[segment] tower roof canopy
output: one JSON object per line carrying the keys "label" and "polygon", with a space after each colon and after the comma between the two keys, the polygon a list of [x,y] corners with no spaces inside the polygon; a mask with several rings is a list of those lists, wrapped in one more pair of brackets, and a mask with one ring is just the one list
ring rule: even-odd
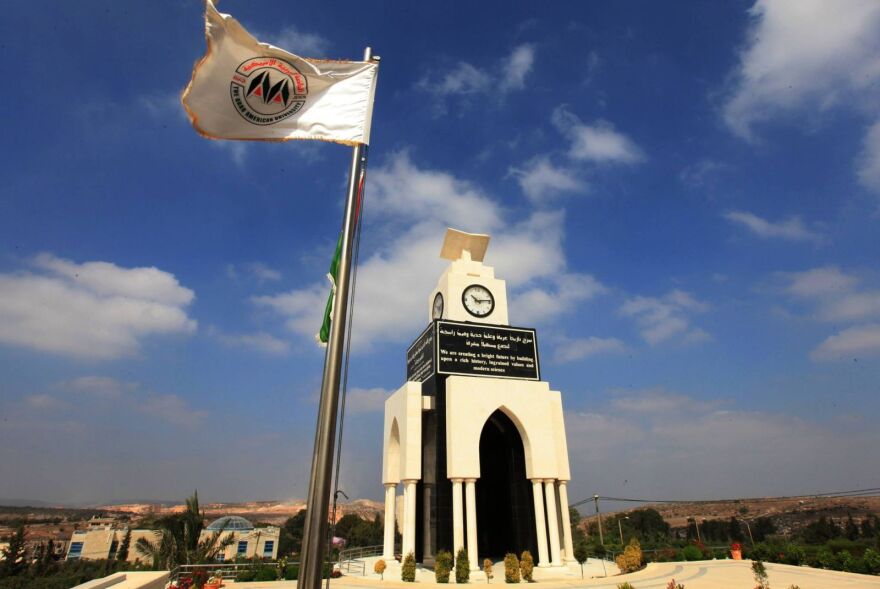
{"label": "tower roof canopy", "polygon": [[479,262],[483,261],[490,240],[490,236],[486,234],[480,234],[468,233],[451,228],[447,228],[443,245],[439,257],[453,261],[461,259],[464,251],[468,251],[470,255],[471,260]]}
{"label": "tower roof canopy", "polygon": [[244,531],[253,530],[254,528],[253,524],[244,518],[237,516],[225,516],[217,519],[207,526],[207,529],[213,531],[227,530],[236,531]]}

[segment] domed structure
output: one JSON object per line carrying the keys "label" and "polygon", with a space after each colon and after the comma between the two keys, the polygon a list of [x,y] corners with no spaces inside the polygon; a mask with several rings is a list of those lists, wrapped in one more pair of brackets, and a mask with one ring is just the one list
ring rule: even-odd
{"label": "domed structure", "polygon": [[249,531],[254,529],[253,524],[244,518],[239,516],[226,516],[216,519],[207,526],[207,530],[214,531]]}

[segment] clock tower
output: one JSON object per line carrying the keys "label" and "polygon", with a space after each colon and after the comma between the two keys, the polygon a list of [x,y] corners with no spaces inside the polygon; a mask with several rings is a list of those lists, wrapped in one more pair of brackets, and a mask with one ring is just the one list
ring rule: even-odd
{"label": "clock tower", "polygon": [[[385,401],[383,476],[385,491],[385,537],[383,558],[393,563],[395,555],[413,553],[417,561],[430,565],[439,550],[448,550],[454,555],[466,549],[471,569],[478,572],[483,558],[501,558],[506,553],[532,552],[540,569],[563,567],[574,560],[568,506],[567,486],[570,476],[561,394],[541,379],[536,330],[509,325],[506,282],[495,277],[494,268],[483,263],[491,237],[448,229],[440,255],[450,262],[426,300],[429,324],[406,351],[407,382]],[[395,521],[398,486],[403,488],[402,547],[395,547]]]}
{"label": "clock tower", "polygon": [[436,287],[428,298],[429,321],[441,319],[499,325],[508,325],[508,312],[505,280],[495,278],[494,268],[482,264],[490,239],[488,235],[470,234],[448,228],[440,257],[452,261],[441,276]]}

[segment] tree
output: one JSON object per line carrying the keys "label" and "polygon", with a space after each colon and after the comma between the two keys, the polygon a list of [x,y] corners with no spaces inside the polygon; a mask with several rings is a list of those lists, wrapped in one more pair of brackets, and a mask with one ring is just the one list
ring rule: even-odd
{"label": "tree", "polygon": [[401,568],[401,580],[405,582],[415,582],[416,572],[416,564],[413,552],[409,552],[404,559]]}
{"label": "tree", "polygon": [[522,552],[520,559],[520,567],[522,579],[530,584],[533,580],[534,561],[531,553],[527,550]]}
{"label": "tree", "polygon": [[8,546],[2,550],[3,557],[2,568],[2,576],[15,576],[27,570],[25,536],[25,528],[23,523],[19,523],[15,532],[9,540]]}
{"label": "tree", "polygon": [[457,584],[464,584],[469,582],[469,578],[470,566],[468,554],[465,548],[461,548],[456,555],[455,568],[455,576]]}
{"label": "tree", "polygon": [[117,553],[116,560],[120,562],[125,562],[128,558],[130,546],[131,538],[131,530],[126,527],[126,531]]}
{"label": "tree", "polygon": [[516,554],[509,553],[504,556],[505,583],[520,583],[520,566]]}
{"label": "tree", "polygon": [[848,513],[846,522],[844,530],[845,537],[850,540],[856,540],[859,535],[859,529],[853,519],[851,513]]}
{"label": "tree", "polygon": [[490,558],[485,558],[483,562],[483,570],[485,574],[487,579],[487,583],[490,583],[493,576],[493,563]]}
{"label": "tree", "polygon": [[734,516],[730,518],[728,533],[729,539],[733,541],[740,542],[744,540],[742,529],[739,519]]}
{"label": "tree", "polygon": [[623,573],[633,572],[641,568],[642,560],[642,551],[639,543],[636,538],[632,538],[625,549],[623,554],[617,557],[615,561],[618,566]]}
{"label": "tree", "polygon": [[581,569],[582,577],[583,579],[583,565],[588,558],[588,552],[587,547],[585,543],[580,543],[574,547],[574,557],[580,565]]}
{"label": "tree", "polygon": [[374,572],[380,575],[380,580],[384,580],[384,572],[387,567],[387,565],[384,559],[380,559],[375,562],[374,567]]}
{"label": "tree", "polygon": [[586,537],[583,530],[580,525],[582,519],[578,510],[573,507],[569,507],[570,524],[572,535],[572,540],[575,545],[586,542]]}
{"label": "tree", "polygon": [[759,560],[755,560],[752,564],[752,570],[754,578],[757,584],[755,589],[769,589],[769,581],[767,572],[763,562]]}
{"label": "tree", "polygon": [[288,555],[300,552],[301,548],[307,510],[303,509],[293,516],[287,519],[281,529],[279,541],[279,548],[278,552],[279,556],[284,555]]}

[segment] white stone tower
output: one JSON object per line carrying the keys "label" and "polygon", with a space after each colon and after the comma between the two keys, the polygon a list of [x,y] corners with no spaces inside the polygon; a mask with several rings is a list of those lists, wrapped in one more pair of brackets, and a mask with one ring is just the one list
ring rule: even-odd
{"label": "white stone tower", "polygon": [[480,559],[528,549],[538,557],[538,567],[559,566],[574,559],[568,510],[567,484],[570,474],[561,395],[541,379],[535,330],[509,326],[505,281],[494,276],[494,269],[483,264],[490,237],[448,229],[440,256],[451,261],[427,299],[430,324],[407,351],[407,382],[385,402],[383,481],[385,488],[385,559],[394,558],[395,503],[398,484],[403,486],[402,555],[413,551],[418,561],[430,563],[437,551],[466,549],[472,569],[479,569]]}

